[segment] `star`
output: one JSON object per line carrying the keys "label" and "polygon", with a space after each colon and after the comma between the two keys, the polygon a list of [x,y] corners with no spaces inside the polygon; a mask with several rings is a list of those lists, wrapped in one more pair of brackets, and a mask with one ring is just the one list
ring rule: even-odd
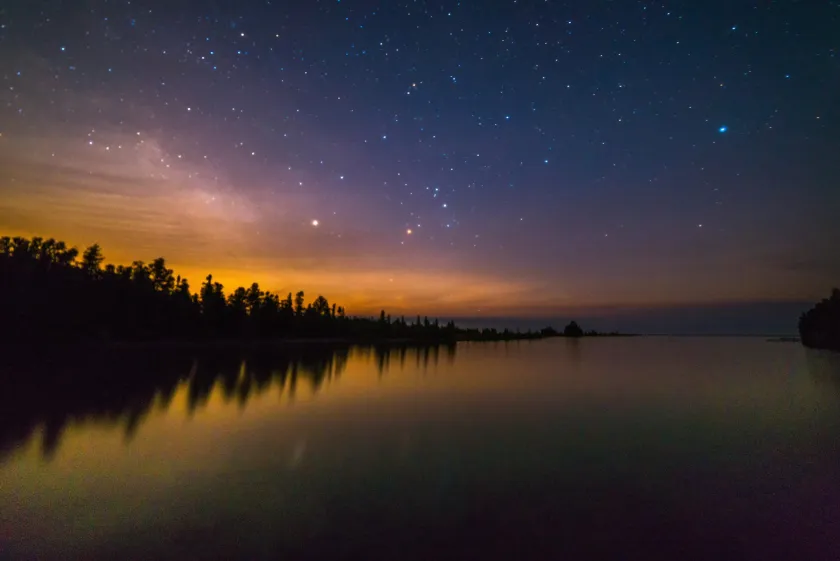
{"label": "star", "polygon": [[[99,229],[106,252],[139,258],[154,251],[184,259],[186,270],[231,271],[226,283],[299,281],[301,290],[330,284],[311,256],[351,261],[330,299],[368,305],[377,291],[366,270],[412,268],[422,258],[424,270],[404,299],[380,302],[421,312],[466,312],[472,283],[513,294],[508,309],[561,308],[567,302],[588,306],[713,298],[722,301],[746,294],[757,299],[804,298],[832,280],[825,276],[788,273],[784,263],[757,263],[777,237],[771,217],[789,214],[791,244],[819,264],[831,251],[805,238],[819,227],[832,240],[840,229],[815,201],[831,200],[830,186],[838,184],[831,132],[840,129],[840,116],[831,104],[832,69],[840,55],[829,24],[837,14],[832,2],[799,2],[795,17],[783,9],[734,10],[727,0],[704,2],[704,18],[661,3],[534,2],[498,2],[481,16],[463,3],[365,3],[331,0],[301,11],[294,2],[237,2],[218,13],[187,1],[175,19],[132,2],[19,2],[13,18],[0,16],[0,42],[4,46],[0,152],[5,177],[0,227],[30,232],[56,224],[45,236]],[[709,252],[698,252],[690,269],[709,271],[706,285],[675,264],[671,247],[689,246],[707,235],[750,268],[786,270],[784,289],[772,285],[773,274],[751,276],[748,289],[722,270]],[[618,287],[608,274],[633,254],[644,254],[651,274],[673,279],[674,285],[655,292],[641,273],[629,272]],[[789,182],[789,161],[808,161],[808,174]],[[211,231],[221,241],[188,251],[188,240],[203,239]],[[243,263],[264,263],[251,280]],[[552,286],[537,296],[528,286]],[[701,50],[692,45],[699,35],[707,38]],[[639,37],[661,38],[653,47]],[[86,243],[82,233],[69,244]]]}

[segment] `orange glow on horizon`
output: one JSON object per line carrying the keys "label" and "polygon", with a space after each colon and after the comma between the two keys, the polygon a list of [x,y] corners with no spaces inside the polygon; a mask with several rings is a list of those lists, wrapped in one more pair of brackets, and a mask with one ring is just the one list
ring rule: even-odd
{"label": "orange glow on horizon", "polygon": [[[272,205],[261,204],[268,195],[257,190],[245,196],[230,182],[168,167],[161,173],[162,148],[149,134],[136,138],[102,133],[102,143],[122,148],[107,151],[62,139],[0,139],[0,146],[7,155],[0,163],[15,180],[14,189],[6,189],[0,199],[0,235],[55,237],[81,249],[93,243],[101,244],[107,263],[122,264],[164,256],[175,273],[189,279],[194,293],[210,272],[229,292],[253,282],[281,296],[303,289],[309,302],[320,294],[355,315],[377,315],[382,308],[393,315],[546,317],[619,308],[647,308],[671,305],[821,298],[824,290],[819,272],[775,271],[771,277],[761,263],[745,263],[736,250],[716,252],[713,267],[651,253],[621,254],[607,258],[577,251],[552,259],[521,258],[522,248],[508,248],[515,240],[475,238],[490,249],[485,253],[472,253],[473,243],[464,248],[437,239],[430,229],[373,230],[371,210],[361,203],[329,219],[300,219],[322,214],[311,198],[291,191],[271,195]],[[737,282],[721,271],[739,270]]]}

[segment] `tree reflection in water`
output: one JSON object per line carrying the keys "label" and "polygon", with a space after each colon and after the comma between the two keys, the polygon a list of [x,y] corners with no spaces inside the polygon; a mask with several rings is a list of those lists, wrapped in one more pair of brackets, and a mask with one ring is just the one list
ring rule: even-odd
{"label": "tree reflection in water", "polygon": [[91,423],[114,426],[123,425],[126,442],[130,440],[154,406],[167,410],[179,388],[186,384],[188,415],[205,405],[217,389],[226,401],[235,401],[243,408],[250,398],[260,395],[274,387],[279,395],[293,400],[300,383],[307,383],[314,395],[343,373],[350,358],[368,363],[374,361],[380,377],[388,372],[393,357],[402,367],[413,354],[418,365],[437,364],[442,347],[448,359],[454,360],[456,344],[433,346],[409,345],[342,346],[313,344],[294,347],[266,348],[244,352],[209,350],[197,352],[181,349],[85,349],[79,354],[76,349],[40,354],[19,349],[2,353],[0,369],[0,462],[40,433],[43,457],[48,460],[56,453],[64,431],[69,424]]}

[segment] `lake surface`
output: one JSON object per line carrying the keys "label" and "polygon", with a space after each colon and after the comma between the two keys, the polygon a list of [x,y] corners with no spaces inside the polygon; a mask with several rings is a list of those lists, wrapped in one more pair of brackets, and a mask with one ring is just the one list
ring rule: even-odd
{"label": "lake surface", "polygon": [[476,344],[426,348],[316,348],[243,354],[142,350],[45,356],[20,350],[18,359],[3,366],[3,376],[29,382],[4,382],[0,396],[0,559],[572,559],[840,559],[840,355],[805,350],[800,345],[745,338],[620,338]]}

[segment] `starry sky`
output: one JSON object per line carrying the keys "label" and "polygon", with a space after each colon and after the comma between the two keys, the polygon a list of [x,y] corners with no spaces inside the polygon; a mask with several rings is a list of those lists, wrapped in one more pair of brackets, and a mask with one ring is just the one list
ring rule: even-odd
{"label": "starry sky", "polygon": [[840,3],[833,1],[690,2],[588,1],[279,1],[9,0],[0,11],[0,227],[4,234],[55,237],[81,247],[98,241],[112,263],[163,256],[196,287],[209,271],[229,289],[256,280],[265,289],[325,294],[355,313],[423,313],[463,317],[545,317],[576,313],[801,301],[823,297],[840,278],[840,55]]}

